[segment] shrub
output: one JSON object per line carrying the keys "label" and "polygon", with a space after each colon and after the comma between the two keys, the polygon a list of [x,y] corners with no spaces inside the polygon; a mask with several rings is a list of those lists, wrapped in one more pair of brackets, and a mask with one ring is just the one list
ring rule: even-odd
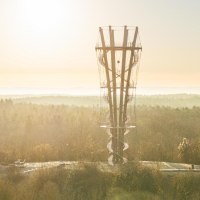
{"label": "shrub", "polygon": [[159,174],[157,173],[152,169],[141,166],[139,163],[130,163],[132,164],[127,164],[123,166],[122,167],[120,174],[116,177],[115,186],[125,189],[127,191],[134,191],[141,190],[149,192],[155,193],[159,191],[159,187],[158,182]]}
{"label": "shrub", "polygon": [[195,196],[198,195],[200,196],[200,176],[198,175],[186,174],[184,175],[178,175],[175,177],[173,182],[175,190],[174,193],[174,198],[176,199],[185,200],[194,199]]}
{"label": "shrub", "polygon": [[65,187],[65,191],[67,199],[74,200],[99,200],[106,199],[107,194],[111,184],[111,179],[112,179],[111,175],[104,172],[100,172],[95,166],[85,166],[84,169],[76,170],[71,172],[66,183]]}
{"label": "shrub", "polygon": [[0,178],[0,200],[11,200],[13,195],[13,187],[8,181],[2,180]]}

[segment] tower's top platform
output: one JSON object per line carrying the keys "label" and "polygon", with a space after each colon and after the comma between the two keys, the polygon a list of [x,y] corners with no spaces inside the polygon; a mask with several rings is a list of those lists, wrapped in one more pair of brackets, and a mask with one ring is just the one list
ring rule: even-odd
{"label": "tower's top platform", "polygon": [[[142,50],[142,48],[139,36],[138,27],[136,26],[106,26],[102,27],[99,27],[99,35],[97,43],[95,49],[98,50],[102,50],[103,48],[108,51],[114,48],[114,50],[118,51],[125,50]],[[113,35],[114,41],[114,46],[111,46],[111,40],[110,42],[111,34]],[[127,34],[127,40],[126,44],[123,44],[123,39],[125,34]],[[101,35],[102,34],[104,38],[105,46],[102,44]]]}

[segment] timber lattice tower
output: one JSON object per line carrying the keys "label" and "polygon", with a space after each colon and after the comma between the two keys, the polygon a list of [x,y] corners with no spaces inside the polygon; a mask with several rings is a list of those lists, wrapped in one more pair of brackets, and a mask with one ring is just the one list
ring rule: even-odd
{"label": "timber lattice tower", "polygon": [[109,26],[107,27],[99,27],[99,38],[95,49],[96,49],[100,75],[101,101],[101,127],[105,127],[109,136],[109,140],[107,146],[109,153],[108,163],[112,165],[117,164],[122,164],[128,160],[124,157],[124,151],[128,149],[128,145],[125,141],[125,136],[131,129],[135,127],[135,123],[128,115],[128,111],[132,109],[130,104],[131,100],[134,104],[134,98],[136,86],[139,62],[140,57],[142,48],[141,45],[138,32],[138,27],[128,27],[130,26],[116,27]]}

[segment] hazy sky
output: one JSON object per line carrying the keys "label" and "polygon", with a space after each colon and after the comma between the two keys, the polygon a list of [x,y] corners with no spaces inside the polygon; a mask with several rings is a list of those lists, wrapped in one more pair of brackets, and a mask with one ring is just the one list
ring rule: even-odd
{"label": "hazy sky", "polygon": [[140,36],[143,48],[139,78],[138,83],[138,87],[149,86],[200,86],[200,0],[91,0],[0,0],[0,88],[24,87],[33,88],[54,88],[77,87],[98,87],[99,83],[95,49],[99,26],[110,25],[137,25],[139,28]]}

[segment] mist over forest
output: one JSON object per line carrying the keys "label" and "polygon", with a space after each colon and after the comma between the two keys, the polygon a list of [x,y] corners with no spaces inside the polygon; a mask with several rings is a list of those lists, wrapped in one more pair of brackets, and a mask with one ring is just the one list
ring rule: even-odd
{"label": "mist over forest", "polygon": [[[70,160],[103,161],[107,161],[107,150],[106,146],[108,137],[104,129],[99,128],[100,119],[99,98],[95,97],[30,97],[26,98],[1,99],[0,104],[0,163],[11,163],[18,159],[24,159],[31,162],[36,161]],[[131,113],[131,119],[136,126],[127,137],[130,148],[125,152],[130,160],[148,160],[178,162],[184,162],[200,164],[200,148],[199,144],[200,140],[200,126],[199,121],[200,109],[198,105],[199,96],[195,95],[170,95],[168,96],[138,96],[137,101],[136,112]],[[184,138],[187,138],[189,142],[187,147],[181,151],[178,147],[182,144]]]}
{"label": "mist over forest", "polygon": [[[99,97],[66,97],[62,96],[30,97],[2,97],[0,101],[0,199],[5,200],[63,200],[67,199],[74,200],[80,199],[85,200],[92,199],[90,200],[141,199],[150,199],[155,200],[172,199],[193,199],[195,200],[199,198],[199,176],[192,174],[164,175],[157,169],[142,166],[138,161],[159,161],[179,163],[200,164],[200,127],[199,118],[200,114],[199,95],[168,95],[166,96],[139,96],[137,100],[136,113],[131,111],[131,119],[136,126],[125,138],[128,142],[130,148],[124,153],[130,162],[120,167],[120,172],[116,173],[112,173],[104,171],[99,171],[98,164],[100,162],[107,163],[108,152],[106,147],[108,140],[108,136],[105,130],[99,127],[100,118]],[[16,167],[13,163],[19,159],[28,162],[67,161],[78,161],[81,168],[71,170],[60,167],[49,169],[41,169],[27,175],[20,173],[20,168],[24,166]],[[94,164],[87,165],[88,161]]]}
{"label": "mist over forest", "polygon": [[[44,95],[46,96],[38,95],[5,95],[1,95],[0,99],[11,99],[15,103],[28,103],[44,105],[63,105],[84,106],[101,106],[100,103],[103,99],[100,99],[99,96],[75,96],[53,95]],[[166,95],[137,95],[133,100],[132,105],[141,106],[139,105],[152,106],[167,106],[176,108],[177,107],[186,107],[191,108],[194,106],[200,106],[200,95],[196,94],[170,94]]]}

